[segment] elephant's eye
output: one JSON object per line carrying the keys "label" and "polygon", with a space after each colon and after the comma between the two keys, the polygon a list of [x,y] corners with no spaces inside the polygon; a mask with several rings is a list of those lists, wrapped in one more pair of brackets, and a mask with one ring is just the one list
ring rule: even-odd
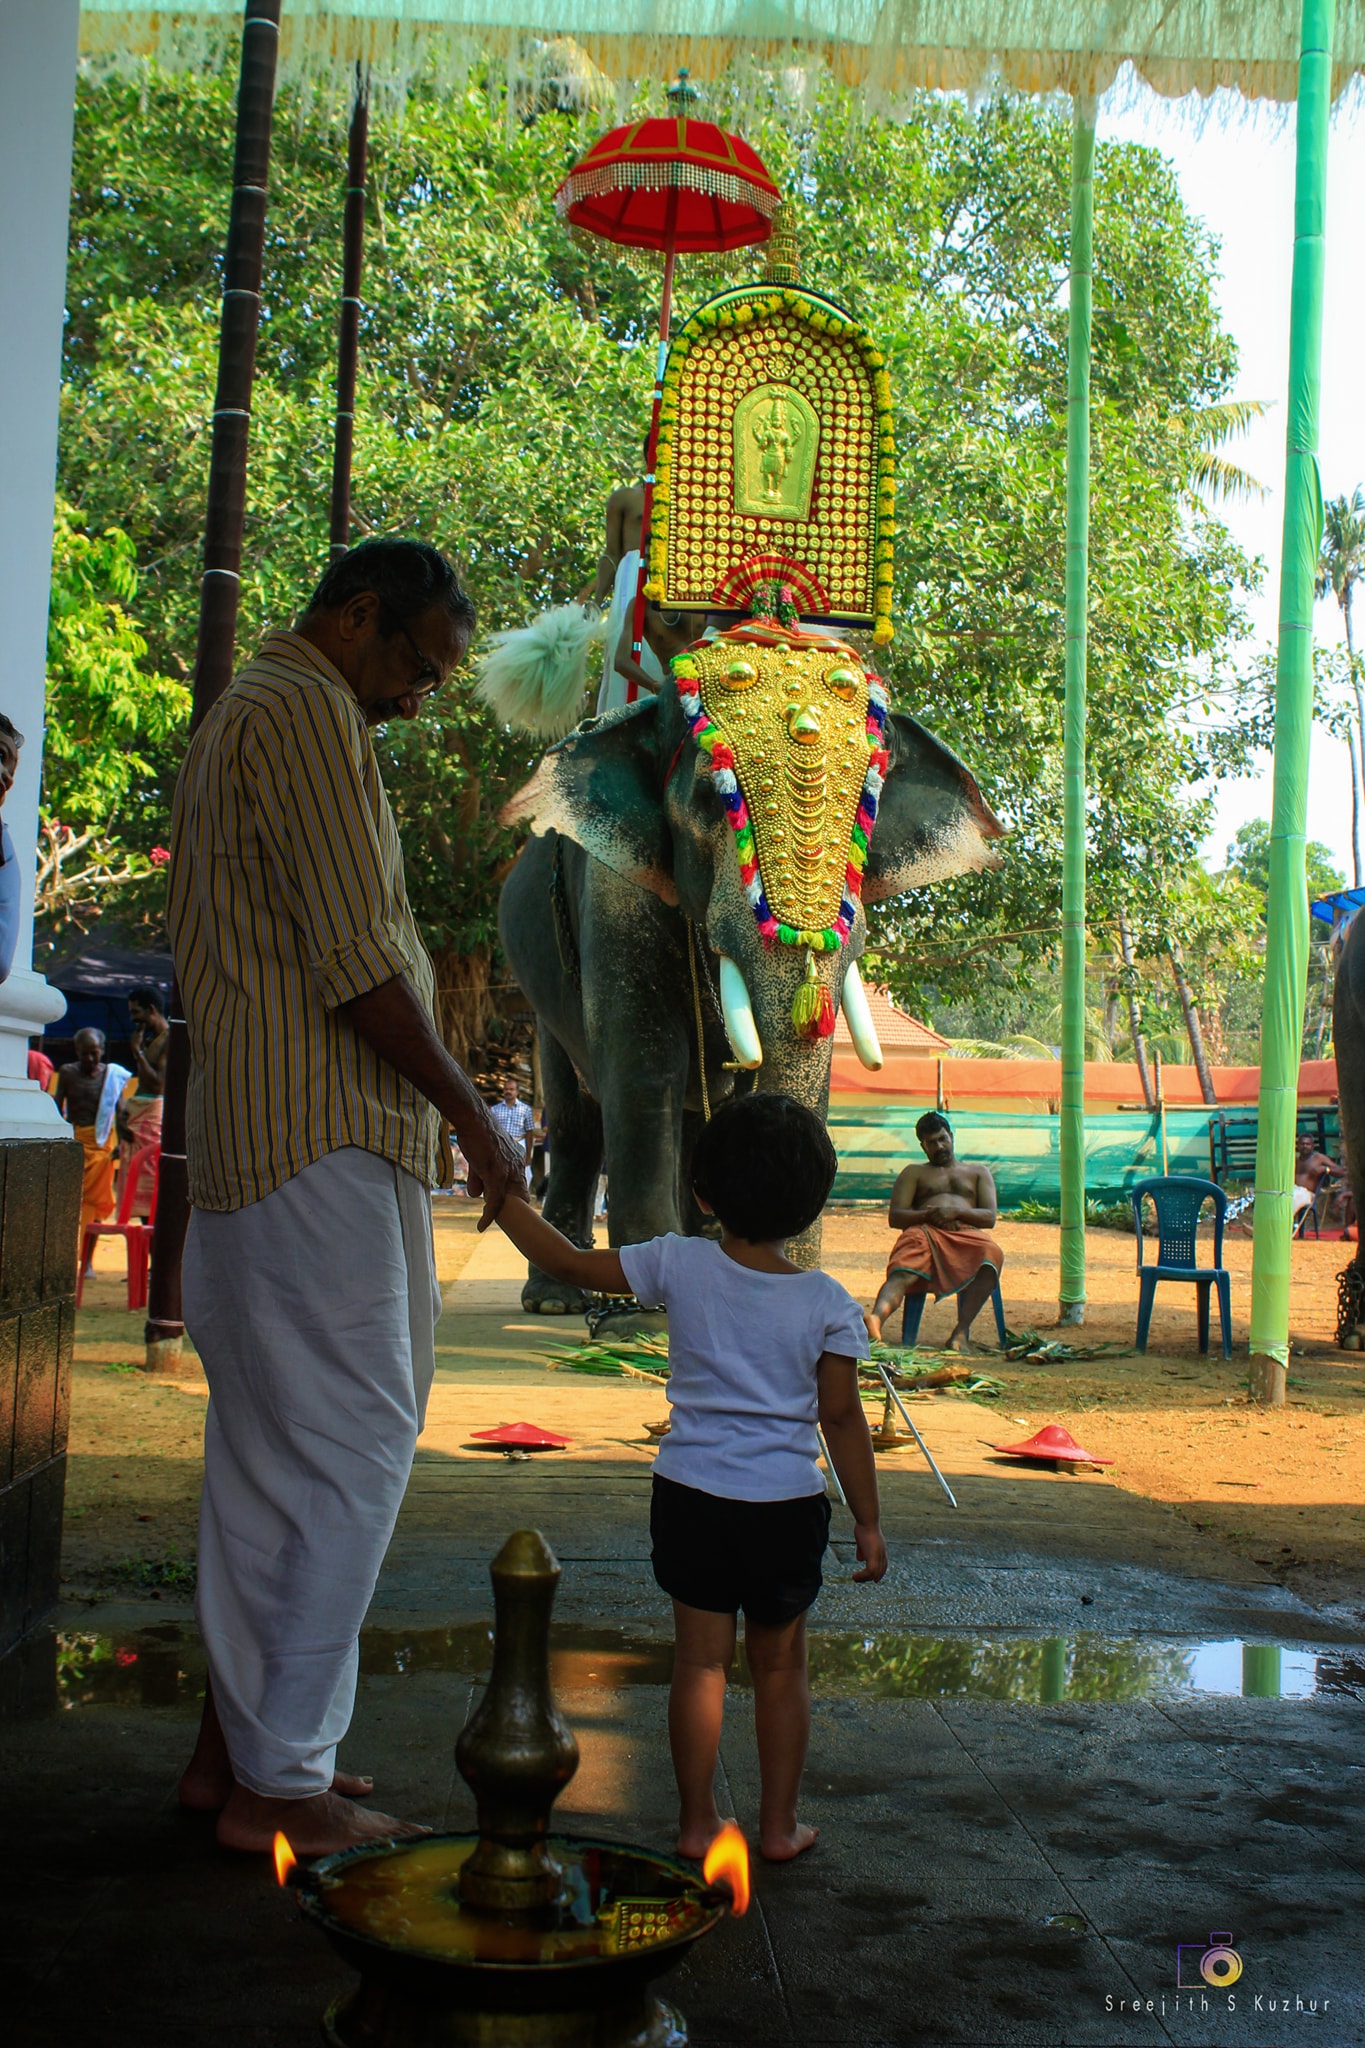
{"label": "elephant's eye", "polygon": [[743,691],[753,686],[757,679],[757,670],[753,664],[744,660],[734,660],[727,666],[723,679],[726,688],[731,692]]}
{"label": "elephant's eye", "polygon": [[845,701],[851,701],[857,694],[860,679],[853,669],[841,666],[828,672],[826,679],[828,685],[834,694]]}

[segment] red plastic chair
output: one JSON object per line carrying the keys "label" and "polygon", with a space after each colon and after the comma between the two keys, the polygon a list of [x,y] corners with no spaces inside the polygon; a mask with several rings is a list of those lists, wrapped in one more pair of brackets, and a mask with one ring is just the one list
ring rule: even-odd
{"label": "red plastic chair", "polygon": [[[128,1310],[144,1308],[147,1302],[151,1227],[154,1223],[159,1182],[160,1143],[152,1142],[132,1154],[121,1174],[119,1197],[115,1221],[85,1225],[82,1235],[76,1301],[77,1308],[81,1305],[86,1269],[92,1259],[96,1241],[103,1235],[121,1235],[125,1241],[127,1257]],[[152,1172],[152,1193],[147,1224],[132,1217],[131,1210],[145,1168]]]}

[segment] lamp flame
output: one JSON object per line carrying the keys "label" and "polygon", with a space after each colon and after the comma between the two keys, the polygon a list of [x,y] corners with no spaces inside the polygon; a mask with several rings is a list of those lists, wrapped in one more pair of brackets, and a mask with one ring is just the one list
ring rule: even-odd
{"label": "lamp flame", "polygon": [[287,1839],[283,1832],[276,1831],[273,1843],[273,1854],[275,1870],[278,1884],[283,1887],[289,1880],[290,1875],[297,1867],[297,1860]]}
{"label": "lamp flame", "polygon": [[750,1900],[750,1859],[745,1836],[733,1822],[727,1822],[711,1843],[703,1863],[703,1877],[708,1884],[726,1884],[732,1893],[732,1912],[736,1917],[746,1913]]}

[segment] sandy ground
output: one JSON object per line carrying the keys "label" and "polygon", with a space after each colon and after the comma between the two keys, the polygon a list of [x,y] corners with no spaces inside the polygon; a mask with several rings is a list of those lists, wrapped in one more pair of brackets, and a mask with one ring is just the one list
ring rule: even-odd
{"label": "sandy ground", "polygon": [[[1365,1611],[1365,1356],[1334,1349],[1335,1277],[1350,1249],[1338,1243],[1295,1243],[1291,1311],[1294,1353],[1287,1407],[1270,1413],[1250,1406],[1244,1393],[1251,1245],[1230,1239],[1224,1252],[1232,1277],[1234,1358],[1197,1355],[1193,1290],[1171,1285],[1159,1289],[1148,1357],[1126,1350],[1089,1361],[1043,1366],[990,1365],[1006,1381],[1006,1396],[981,1416],[984,1433],[1006,1441],[1058,1420],[1099,1457],[1111,1458],[1118,1485],[1167,1503],[1314,1603]],[[64,1570],[72,1584],[110,1583],[181,1591],[192,1554],[206,1388],[192,1355],[175,1378],[142,1372],[141,1317],[123,1309],[118,1245],[107,1240],[78,1323]],[[1087,1234],[1088,1304],[1085,1328],[1057,1333],[1068,1342],[1132,1344],[1136,1304],[1135,1243],[1129,1235],[1093,1230]],[[1009,1326],[1043,1328],[1055,1324],[1059,1230],[1050,1225],[1001,1223],[997,1233],[1006,1257],[1002,1286]],[[891,1238],[879,1213],[843,1210],[827,1217],[824,1263],[864,1303],[874,1296]],[[476,1244],[471,1209],[442,1203],[437,1220],[438,1264],[448,1292]],[[547,1383],[544,1420],[573,1408],[576,1382],[563,1375]],[[939,1343],[952,1323],[948,1304],[928,1306],[920,1342]],[[545,1319],[545,1342],[562,1342],[581,1326]],[[991,1337],[988,1310],[977,1334]],[[480,1376],[497,1383],[496,1364]]]}

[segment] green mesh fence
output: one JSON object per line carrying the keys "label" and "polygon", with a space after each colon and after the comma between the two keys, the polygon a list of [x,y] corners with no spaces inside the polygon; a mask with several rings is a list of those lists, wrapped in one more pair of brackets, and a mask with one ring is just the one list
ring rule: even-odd
{"label": "green mesh fence", "polygon": [[[1060,1201],[1059,1117],[991,1111],[950,1111],[957,1152],[961,1158],[982,1160],[992,1168],[1002,1210],[1030,1200],[1057,1206]],[[827,1119],[840,1161],[833,1199],[886,1201],[895,1177],[904,1166],[923,1157],[913,1126],[929,1104],[891,1108],[839,1108],[835,1101]],[[1158,1116],[1088,1113],[1085,1120],[1086,1193],[1090,1201],[1110,1203],[1122,1200],[1134,1182],[1163,1172]],[[1166,1121],[1167,1171],[1207,1178],[1210,1174],[1209,1116],[1206,1110],[1167,1110]]]}

